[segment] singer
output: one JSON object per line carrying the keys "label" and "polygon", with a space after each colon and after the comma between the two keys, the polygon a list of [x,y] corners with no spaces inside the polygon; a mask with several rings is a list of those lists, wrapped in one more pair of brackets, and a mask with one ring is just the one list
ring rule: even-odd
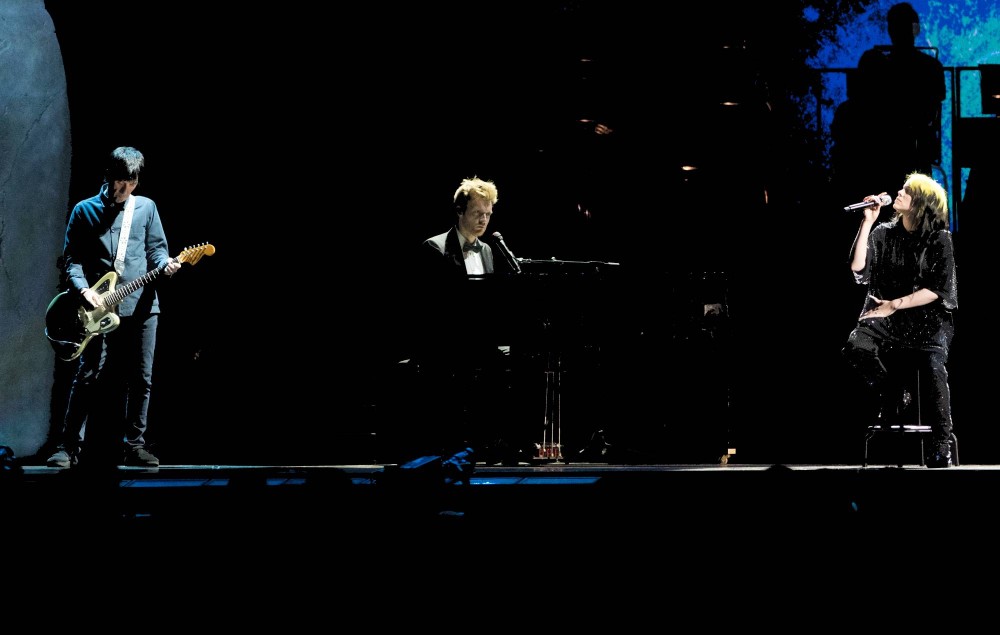
{"label": "singer", "polygon": [[931,425],[932,442],[927,447],[926,467],[951,468],[952,415],[947,366],[950,345],[954,335],[953,313],[958,308],[956,269],[946,192],[940,184],[924,173],[915,172],[910,174],[892,202],[893,214],[891,220],[876,225],[882,205],[881,196],[867,196],[871,204],[863,210],[864,217],[852,248],[850,266],[856,282],[867,286],[868,293],[857,323],[842,351],[847,362],[862,380],[867,398],[877,398],[880,409],[876,422],[883,426],[914,422],[918,411],[923,425]]}
{"label": "singer", "polygon": [[493,207],[498,200],[498,191],[494,182],[473,178],[463,180],[453,196],[453,211],[457,218],[455,225],[447,232],[431,237],[424,241],[424,250],[432,265],[436,264],[461,276],[488,274],[494,273],[494,260],[491,246],[480,239],[485,232],[493,213]]}
{"label": "singer", "polygon": [[428,238],[420,244],[418,266],[408,273],[420,276],[410,285],[424,310],[408,315],[408,321],[421,320],[412,357],[420,368],[417,394],[422,402],[417,407],[421,412],[433,413],[433,427],[421,430],[422,438],[414,440],[413,454],[440,454],[444,457],[471,450],[472,462],[517,464],[519,454],[527,457],[528,438],[518,441],[524,431],[514,429],[504,405],[512,403],[509,380],[510,348],[505,341],[498,341],[491,328],[497,321],[488,316],[496,312],[500,298],[493,283],[502,279],[490,275],[511,268],[505,256],[493,257],[499,247],[497,236],[490,236],[493,246],[483,240],[498,200],[498,189],[494,182],[474,177],[462,180],[454,194],[451,209],[453,225],[448,231]]}

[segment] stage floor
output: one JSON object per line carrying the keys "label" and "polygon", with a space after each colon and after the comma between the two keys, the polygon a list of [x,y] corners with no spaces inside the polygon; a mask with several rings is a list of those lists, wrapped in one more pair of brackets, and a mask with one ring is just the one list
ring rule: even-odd
{"label": "stage floor", "polygon": [[596,580],[636,583],[650,573],[675,579],[705,579],[713,571],[774,572],[852,570],[864,561],[884,572],[920,566],[943,551],[949,567],[972,566],[994,550],[992,502],[1000,484],[1000,465],[963,465],[947,469],[880,465],[669,465],[559,464],[476,467],[459,476],[432,462],[416,468],[374,464],[311,466],[229,465],[164,465],[154,469],[122,467],[97,472],[29,466],[0,480],[5,522],[3,540],[10,553],[26,554],[36,572],[62,571],[68,555],[77,567],[127,571],[138,558],[151,562],[158,576],[200,585],[226,580],[226,585],[302,585],[304,572],[388,593],[455,585],[506,593],[515,585],[536,584],[556,576],[561,588]]}
{"label": "stage floor", "polygon": [[466,525],[481,531],[522,521],[541,526],[557,520],[601,522],[613,517],[657,526],[669,518],[672,526],[699,526],[705,518],[751,519],[764,523],[806,518],[834,522],[896,522],[923,517],[931,506],[943,507],[952,518],[974,518],[985,513],[983,500],[991,500],[1000,479],[1000,465],[961,465],[946,469],[931,469],[917,465],[757,465],[751,464],[699,465],[572,463],[551,462],[510,466],[477,464],[455,465],[434,456],[399,464],[372,464],[309,466],[233,465],[162,465],[158,468],[117,467],[100,471],[23,466],[0,482],[10,495],[7,503],[22,505],[24,513],[40,518],[72,515],[119,524],[138,523],[151,527],[174,523],[238,524],[253,515],[255,526],[289,525],[336,517],[339,524],[378,527],[388,523],[424,528],[444,521]]}

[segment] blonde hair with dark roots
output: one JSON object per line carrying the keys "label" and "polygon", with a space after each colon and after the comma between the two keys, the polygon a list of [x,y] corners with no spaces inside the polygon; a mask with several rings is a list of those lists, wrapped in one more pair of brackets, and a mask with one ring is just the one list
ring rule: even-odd
{"label": "blonde hair with dark roots", "polygon": [[922,173],[914,172],[909,175],[904,184],[904,190],[912,197],[911,206],[915,210],[916,228],[917,234],[926,235],[937,230],[950,228],[947,193],[943,186],[931,177]]}
{"label": "blonde hair with dark roots", "polygon": [[493,205],[497,203],[498,199],[498,190],[495,184],[491,181],[482,180],[477,177],[473,177],[464,179],[456,191],[453,198],[456,209],[459,213],[463,213],[470,197],[475,195],[486,200],[489,204]]}

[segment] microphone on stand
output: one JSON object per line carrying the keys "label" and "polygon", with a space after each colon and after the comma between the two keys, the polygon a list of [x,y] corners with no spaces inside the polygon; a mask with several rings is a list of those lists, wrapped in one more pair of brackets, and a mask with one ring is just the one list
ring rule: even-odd
{"label": "microphone on stand", "polygon": [[[863,202],[857,203],[850,205],[844,207],[844,211],[853,211],[859,209],[864,209],[872,206],[876,204],[876,201],[865,201]],[[892,199],[888,194],[884,194],[879,197],[877,202],[884,206],[892,204]]]}
{"label": "microphone on stand", "polygon": [[521,274],[521,269],[519,263],[512,253],[506,245],[500,232],[493,232],[492,236],[496,239],[497,247],[501,251],[505,258],[516,273]]}

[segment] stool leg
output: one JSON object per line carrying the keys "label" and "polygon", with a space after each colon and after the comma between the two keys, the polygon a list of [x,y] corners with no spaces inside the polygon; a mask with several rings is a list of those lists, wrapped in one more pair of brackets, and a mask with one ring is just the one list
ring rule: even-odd
{"label": "stool leg", "polygon": [[862,468],[867,467],[868,458],[869,454],[869,443],[875,435],[875,429],[869,428],[865,435],[864,444],[864,450],[863,463]]}
{"label": "stool leg", "polygon": [[897,460],[897,464],[898,468],[903,468],[905,460],[905,448],[906,442],[905,431],[901,420],[899,420],[899,425],[898,438],[896,442]]}

